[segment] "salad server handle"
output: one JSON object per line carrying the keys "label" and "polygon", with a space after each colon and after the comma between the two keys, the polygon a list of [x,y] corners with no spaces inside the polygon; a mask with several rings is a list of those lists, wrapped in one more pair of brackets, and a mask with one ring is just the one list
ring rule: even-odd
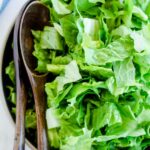
{"label": "salad server handle", "polygon": [[24,83],[21,80],[21,83],[17,83],[17,103],[16,118],[16,126],[14,146],[14,150],[24,150],[25,148],[25,118],[26,106],[27,96]]}
{"label": "salad server handle", "polygon": [[37,136],[38,146],[38,150],[48,150],[49,145],[48,144],[47,133],[47,129],[45,117],[46,106],[45,93],[44,88],[46,80],[45,76],[46,76],[45,74],[40,76],[37,76],[34,74],[33,73],[31,77],[31,73],[29,76],[31,85],[32,87],[34,98],[36,111],[37,123]]}
{"label": "salad server handle", "polygon": [[16,95],[17,93],[16,102],[16,120],[15,137],[14,145],[13,149],[16,150],[24,150],[25,148],[25,116],[27,100],[27,94],[26,87],[25,82],[26,84],[25,77],[27,77],[23,63],[19,53],[18,38],[18,36],[19,20],[18,18],[15,24],[13,39],[14,48],[13,49],[14,62],[15,66],[16,85]]}

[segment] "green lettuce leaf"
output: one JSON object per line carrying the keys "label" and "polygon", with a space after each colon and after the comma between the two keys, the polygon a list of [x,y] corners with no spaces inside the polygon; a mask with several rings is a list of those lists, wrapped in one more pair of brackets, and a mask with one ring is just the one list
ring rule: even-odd
{"label": "green lettuce leaf", "polygon": [[75,22],[76,20],[75,16],[72,14],[69,15],[67,15],[60,19],[60,22],[62,29],[66,44],[70,47],[72,48],[76,45],[77,41],[77,38],[76,40],[78,32],[77,27]]}
{"label": "green lettuce leaf", "polygon": [[115,76],[117,87],[120,87],[118,88],[122,87],[131,86],[135,85],[135,68],[134,66],[131,57],[129,60],[128,58],[123,61],[121,62],[116,62],[113,64],[113,68],[114,70]]}
{"label": "green lettuce leaf", "polygon": [[81,66],[81,70],[87,74],[91,75],[93,77],[100,79],[104,78],[108,78],[114,75],[114,74],[111,68],[100,67],[98,66],[91,65],[89,66]]}
{"label": "green lettuce leaf", "polygon": [[95,49],[91,47],[87,47],[84,42],[83,45],[83,46],[85,54],[86,63],[90,65],[90,64],[97,65],[104,65],[108,63],[111,63],[117,61],[122,61],[126,58],[132,56],[133,50],[133,43],[131,39],[127,38],[122,38],[120,39],[115,41],[109,44],[107,47],[99,49]]}
{"label": "green lettuce leaf", "polygon": [[89,131],[85,129],[82,130],[84,130],[84,134],[76,137],[69,137],[65,139],[65,144],[63,144],[60,148],[60,149],[65,150],[75,150],[79,149],[86,150],[91,150],[91,146],[93,141],[91,137],[91,131]]}
{"label": "green lettuce leaf", "polygon": [[14,62],[12,60],[6,68],[5,67],[5,72],[9,77],[12,83],[15,84],[15,73]]}
{"label": "green lettuce leaf", "polygon": [[42,33],[41,34],[40,45],[42,49],[50,49],[59,50],[63,50],[63,42],[60,35],[59,34],[55,29],[54,27],[45,27]]}
{"label": "green lettuce leaf", "polygon": [[67,4],[62,2],[63,1],[57,0],[51,0],[51,1],[56,12],[61,15],[65,15],[71,13],[71,11],[67,8]]}
{"label": "green lettuce leaf", "polygon": [[149,51],[150,50],[149,47],[150,43],[149,45],[150,35],[149,37],[150,29],[150,24],[146,24],[148,25],[144,26],[142,30],[138,31],[133,31],[130,36],[131,36],[131,37],[134,41],[134,47],[137,52],[141,52],[141,51],[145,50]]}
{"label": "green lettuce leaf", "polygon": [[25,124],[26,128],[30,128],[35,129],[36,127],[36,122],[37,124],[36,119],[36,114],[32,109],[28,109],[26,113],[25,120]]}
{"label": "green lettuce leaf", "polygon": [[82,78],[80,74],[79,69],[76,63],[76,61],[71,61],[67,66],[66,64],[64,76],[60,76],[56,78],[57,84],[58,82],[57,90],[58,92],[62,90],[65,84],[75,82],[81,79]]}
{"label": "green lettuce leaf", "polygon": [[81,0],[75,0],[75,6],[78,11],[85,11],[93,7],[94,6],[96,5],[92,3],[88,0],[84,0],[80,1]]}

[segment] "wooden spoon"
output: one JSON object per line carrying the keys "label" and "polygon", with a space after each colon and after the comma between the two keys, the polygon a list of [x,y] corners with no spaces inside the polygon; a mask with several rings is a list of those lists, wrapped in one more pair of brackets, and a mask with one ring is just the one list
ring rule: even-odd
{"label": "wooden spoon", "polygon": [[49,15],[49,11],[47,7],[39,2],[40,1],[33,1],[28,5],[23,14],[20,25],[20,44],[21,52],[24,64],[30,81],[34,97],[35,103],[37,120],[38,146],[38,150],[47,150],[48,148],[48,144],[46,126],[46,116],[45,118],[46,103],[44,90],[44,86],[46,81],[47,74],[39,74],[39,73],[35,71],[36,66],[36,62],[32,54],[33,50],[34,50],[33,45],[34,45],[33,41],[33,37],[31,31],[31,29],[36,30],[42,30],[44,26],[49,25],[49,19],[50,19]]}
{"label": "wooden spoon", "polygon": [[16,96],[17,94],[16,103],[16,121],[15,138],[14,145],[13,149],[16,150],[24,150],[25,148],[25,116],[27,100],[27,92],[26,90],[27,76],[22,59],[21,60],[20,48],[18,44],[19,40],[18,38],[19,36],[19,29],[21,17],[21,15],[23,11],[28,4],[29,3],[26,3],[20,12],[19,16],[18,16],[16,21],[15,24],[13,38],[13,54],[15,67],[16,85]]}
{"label": "wooden spoon", "polygon": [[15,26],[14,35],[14,56],[16,80],[16,92],[17,96],[16,115],[16,126],[15,137],[14,150],[24,150],[25,142],[25,115],[26,109],[27,97],[27,93],[25,87],[26,87],[25,84],[24,70],[23,65],[18,52],[18,44],[16,36],[18,36],[17,34],[18,22]]}

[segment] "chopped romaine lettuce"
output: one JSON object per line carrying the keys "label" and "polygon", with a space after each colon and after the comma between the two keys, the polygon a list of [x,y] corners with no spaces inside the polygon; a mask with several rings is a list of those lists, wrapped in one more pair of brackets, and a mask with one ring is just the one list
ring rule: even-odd
{"label": "chopped romaine lettuce", "polygon": [[[51,147],[57,148],[63,150],[114,150],[118,149],[141,150],[145,150],[150,147],[150,57],[150,0],[40,0],[47,5],[50,11],[51,27],[45,27],[43,31],[32,31],[34,38],[34,50],[33,54],[37,59],[37,71],[49,74],[49,79],[45,86],[47,98],[47,104],[46,117],[48,128],[48,135]],[[27,113],[32,114],[28,120],[30,128],[35,125],[33,113]],[[8,68],[7,72],[13,82],[13,70]]]}
{"label": "chopped romaine lettuce", "polygon": [[[64,44],[63,51],[55,51],[48,47],[49,57],[46,56],[42,61],[45,66],[36,69],[39,71],[44,70],[54,75],[54,79],[50,82],[46,83],[45,88],[47,96],[47,121],[49,128],[48,133],[50,142],[52,147],[59,148],[63,150],[76,150],[80,149],[91,150],[103,149],[107,150],[118,149],[137,149],[144,150],[150,146],[150,136],[149,132],[150,120],[149,121],[150,107],[150,57],[150,25],[149,0],[81,0],[59,0],[57,1],[51,0],[44,2],[49,6],[51,17],[51,22],[61,38]],[[34,31],[38,36],[45,31]],[[37,54],[38,67],[41,60]],[[55,115],[49,110],[55,110]],[[45,53],[43,48],[41,52]],[[50,40],[48,45],[53,41]]]}

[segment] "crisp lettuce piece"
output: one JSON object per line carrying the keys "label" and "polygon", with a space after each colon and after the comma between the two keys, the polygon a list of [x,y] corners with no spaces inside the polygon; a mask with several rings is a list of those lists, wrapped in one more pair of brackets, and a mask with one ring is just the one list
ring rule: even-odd
{"label": "crisp lettuce piece", "polygon": [[139,124],[146,122],[149,122],[150,120],[150,116],[149,115],[150,111],[148,107],[148,110],[147,108],[143,108],[142,112],[138,115],[137,120]]}
{"label": "crisp lettuce piece", "polygon": [[150,18],[150,3],[148,3],[145,11],[148,17]]}
{"label": "crisp lettuce piece", "polygon": [[73,137],[71,136],[65,139],[65,144],[62,144],[60,147],[60,149],[65,150],[75,150],[79,149],[86,150],[91,150],[91,147],[93,140],[91,137],[91,131],[90,131],[86,129],[82,129],[84,130],[84,134],[76,137]]}
{"label": "crisp lettuce piece", "polygon": [[137,6],[138,6],[145,12],[146,9],[149,3],[149,0],[145,0],[143,4],[143,0],[136,0],[136,2],[135,2]]}
{"label": "crisp lettuce piece", "polygon": [[5,67],[5,72],[9,77],[12,83],[15,84],[15,73],[14,62],[12,60],[6,68]]}
{"label": "crisp lettuce piece", "polygon": [[38,61],[37,62],[37,66],[35,70],[39,71],[40,72],[46,72],[47,68],[46,70],[46,66],[49,61],[49,55],[50,55],[48,51],[44,50],[43,52],[43,48],[42,50],[40,42],[41,36],[42,31],[33,31],[32,29],[32,33],[34,37],[34,47],[33,56],[35,56]]}
{"label": "crisp lettuce piece", "polygon": [[97,41],[95,40],[99,40],[100,36],[99,34],[101,34],[97,31],[99,31],[100,27],[99,21],[96,19],[84,18],[83,21],[84,28],[84,32],[85,34],[90,36],[92,39],[92,40]]}
{"label": "crisp lettuce piece", "polygon": [[85,47],[99,48],[103,47],[104,43],[103,42],[100,38],[102,37],[100,37],[101,31],[100,24],[99,20],[95,19],[83,18],[83,31],[81,32],[82,36],[82,46],[85,50],[84,46]]}
{"label": "crisp lettuce piece", "polygon": [[58,56],[53,58],[52,60],[52,64],[59,65],[65,65],[69,64],[72,60],[71,56],[69,55],[65,56]]}
{"label": "crisp lettuce piece", "polygon": [[15,86],[16,88],[15,75],[15,70],[14,61],[11,61],[7,67],[5,69],[5,74],[9,76],[8,77],[12,83],[14,85],[7,85],[6,87],[9,91],[8,100],[10,100],[12,104],[16,105],[16,93]]}
{"label": "crisp lettuce piece", "polygon": [[[61,75],[57,77],[56,78],[54,81],[46,84],[46,92],[48,95],[48,99],[52,104],[48,104],[51,105],[55,105],[55,106],[59,105],[59,104],[63,98],[64,98],[66,94],[64,94],[65,92],[62,90],[64,90],[64,86],[67,84],[78,81],[78,80],[82,79],[82,76],[80,74],[79,69],[76,63],[76,61],[71,61],[67,66],[66,64],[64,71],[64,75]],[[70,92],[69,91],[71,86],[69,86],[66,90],[66,93]],[[54,100],[56,101],[52,102],[50,101]],[[62,95],[61,92],[63,91],[63,93]]]}
{"label": "crisp lettuce piece", "polygon": [[98,49],[103,47],[104,45],[102,41],[100,40],[93,40],[91,36],[85,33],[83,35],[82,45],[84,49],[88,47],[95,49]]}
{"label": "crisp lettuce piece", "polygon": [[122,19],[124,23],[127,27],[131,27],[132,25],[132,13],[134,5],[134,2],[130,0],[124,0],[124,10],[125,12],[123,14],[123,18]]}
{"label": "crisp lettuce piece", "polygon": [[55,82],[49,82],[51,83],[46,83],[45,86],[45,91],[47,95],[47,103],[48,107],[54,106],[52,105],[54,104],[50,101],[54,100],[57,95],[57,83]]}
{"label": "crisp lettuce piece", "polygon": [[50,144],[51,142],[51,146],[55,148],[59,148],[60,146],[60,138],[56,128],[52,128],[54,129],[49,129],[48,132],[48,138]]}
{"label": "crisp lettuce piece", "polygon": [[[54,27],[51,27],[45,26],[43,30],[44,31],[38,31],[38,30],[36,31],[32,30],[32,33],[35,39],[35,42],[34,40],[35,44],[36,44],[42,49],[50,49],[59,50],[63,50],[63,41],[60,35]],[[49,42],[52,41],[54,42]]]}
{"label": "crisp lettuce piece", "polygon": [[[70,91],[67,96],[67,100],[71,105],[71,106],[75,105],[75,102],[76,104],[78,100],[82,100],[83,97],[89,93],[97,95],[97,97],[99,97],[98,92],[99,94],[99,89],[102,88],[104,88],[105,90],[106,86],[104,82],[94,82],[90,84],[86,83],[78,84],[74,85]],[[82,98],[79,98],[80,97]]]}
{"label": "crisp lettuce piece", "polygon": [[134,56],[134,62],[138,64],[140,67],[141,65],[140,70],[141,75],[142,75],[146,74],[149,70],[150,66],[149,67],[150,63],[150,53],[148,52],[144,52],[146,51],[140,53],[136,53]]}
{"label": "crisp lettuce piece", "polygon": [[86,73],[87,74],[91,75],[93,77],[100,79],[104,78],[108,78],[114,75],[114,73],[111,68],[100,67],[98,66],[91,65],[89,66],[80,66],[82,71]]}
{"label": "crisp lettuce piece", "polygon": [[53,23],[54,27],[61,36],[65,36],[63,34],[62,27],[57,23]]}
{"label": "crisp lettuce piece", "polygon": [[26,112],[25,121],[25,125],[27,129],[30,128],[35,129],[36,127],[36,122],[37,124],[36,119],[36,115],[35,111],[32,110],[34,109],[28,109]]}
{"label": "crisp lettuce piece", "polygon": [[65,84],[75,82],[81,79],[82,77],[80,74],[79,69],[76,63],[76,61],[71,61],[67,66],[66,64],[64,76],[57,77],[56,80],[58,84],[57,89],[58,92],[62,90],[63,90],[63,88]]}
{"label": "crisp lettuce piece", "polygon": [[149,20],[148,19],[148,17],[142,10],[142,9],[136,6],[134,6],[133,9],[133,15],[134,15],[145,21]]}
{"label": "crisp lettuce piece", "polygon": [[99,49],[95,49],[91,47],[87,47],[83,42],[83,46],[85,54],[85,59],[87,64],[92,65],[105,65],[107,63],[111,63],[117,61],[122,61],[126,58],[132,56],[133,50],[133,44],[132,40],[127,37],[125,38],[121,38],[109,44],[107,47]]}
{"label": "crisp lettuce piece", "polygon": [[37,62],[37,66],[35,70],[39,71],[40,72],[46,72],[47,70],[46,65],[47,67],[47,63],[51,62],[50,61],[49,57],[50,55],[48,51],[46,50],[43,51],[43,50],[38,42],[39,41],[35,41],[34,48],[35,50],[33,52],[33,56],[35,56],[36,57],[38,61]]}
{"label": "crisp lettuce piece", "polygon": [[123,61],[121,62],[115,62],[113,65],[114,72],[117,86],[117,87],[121,88],[120,87],[132,86],[135,85],[135,68],[134,66],[131,57],[129,60],[128,58]]}
{"label": "crisp lettuce piece", "polygon": [[96,5],[92,3],[88,0],[84,0],[80,1],[81,0],[76,0],[74,1],[75,5],[75,6],[78,12],[79,11],[82,12],[80,11],[85,11],[93,7],[94,6]]}
{"label": "crisp lettuce piece", "polygon": [[76,23],[76,19],[73,14],[69,14],[71,15],[66,15],[66,16],[60,19],[60,23],[62,28],[63,35],[65,39],[66,44],[71,48],[73,48],[76,44],[77,42],[77,38],[76,40],[78,32],[77,27],[75,21]]}
{"label": "crisp lettuce piece", "polygon": [[[119,106],[119,111],[122,112],[121,115],[122,119],[122,123],[110,126],[111,127],[108,127],[106,135],[97,137],[97,138],[94,139],[97,141],[108,141],[113,139],[126,137],[130,136],[133,137],[137,137],[143,135],[147,134],[146,133],[144,128],[142,127],[138,127],[138,121],[137,123],[138,118],[135,117],[132,113],[132,111],[129,106]],[[128,111],[128,116],[129,114],[131,115],[130,119],[126,114]]]}
{"label": "crisp lettuce piece", "polygon": [[9,100],[13,103],[12,104],[16,105],[16,92],[15,88],[11,86],[10,86],[5,87],[9,90],[9,94],[8,99]]}
{"label": "crisp lettuce piece", "polygon": [[117,85],[116,81],[114,77],[110,77],[106,82],[106,84],[108,88],[108,89],[112,95],[117,96],[121,94],[122,94],[127,91],[128,87],[117,87]]}
{"label": "crisp lettuce piece", "polygon": [[117,28],[113,30],[111,34],[113,35],[111,36],[115,36],[124,37],[130,35],[130,33],[133,31],[131,29],[124,25],[122,25]]}
{"label": "crisp lettuce piece", "polygon": [[[32,31],[32,33],[35,39],[34,40],[34,49],[33,54],[37,59],[38,60],[37,65],[36,71],[43,72],[45,73],[48,69],[47,63],[48,65],[52,60],[54,57],[56,52],[52,50],[64,51],[63,50],[63,40],[59,33],[57,31],[54,27],[48,27],[46,26],[43,31]],[[47,50],[50,49],[51,49],[51,51]],[[50,41],[54,40],[53,41],[53,42]]]}
{"label": "crisp lettuce piece", "polygon": [[65,69],[65,65],[60,65],[56,64],[58,65],[52,64],[47,64],[47,70],[52,73],[56,75],[58,75],[64,71]]}
{"label": "crisp lettuce piece", "polygon": [[59,0],[51,0],[51,1],[56,12],[61,15],[65,15],[71,13],[71,11],[67,8],[67,4],[66,4]]}
{"label": "crisp lettuce piece", "polygon": [[131,33],[131,37],[134,41],[134,47],[137,52],[140,52],[144,50],[149,50],[149,44],[147,39],[145,39],[141,32],[135,32],[137,31]]}
{"label": "crisp lettuce piece", "polygon": [[61,56],[57,56],[59,57],[54,57],[52,60],[52,64],[47,64],[47,71],[48,71],[56,75],[60,75],[59,74],[64,72],[65,70],[66,65],[70,63],[72,60],[73,59],[69,56],[65,56],[63,57]]}
{"label": "crisp lettuce piece", "polygon": [[123,25],[120,26],[112,31],[112,35],[114,36],[121,37],[125,37],[129,35],[133,40],[134,42],[134,48],[137,52],[141,52],[141,51],[145,50],[149,51],[149,45],[150,35],[149,37],[150,29],[150,25],[148,24],[144,26],[143,26],[142,30],[137,31],[133,30],[132,30],[129,28]]}
{"label": "crisp lettuce piece", "polygon": [[42,49],[50,49],[59,50],[63,50],[63,42],[61,38],[61,37],[57,31],[54,27],[45,27],[42,33],[41,34],[40,45]]}
{"label": "crisp lettuce piece", "polygon": [[47,126],[48,129],[51,129],[55,128],[60,127],[59,119],[57,117],[57,113],[55,109],[54,108],[50,108],[46,110],[46,114]]}
{"label": "crisp lettuce piece", "polygon": [[99,107],[99,108],[93,110],[92,123],[93,128],[96,130],[98,130],[98,129],[103,127],[107,125],[110,126],[116,124],[122,123],[122,119],[119,111],[118,110],[116,105],[112,103],[105,103],[104,105]]}

